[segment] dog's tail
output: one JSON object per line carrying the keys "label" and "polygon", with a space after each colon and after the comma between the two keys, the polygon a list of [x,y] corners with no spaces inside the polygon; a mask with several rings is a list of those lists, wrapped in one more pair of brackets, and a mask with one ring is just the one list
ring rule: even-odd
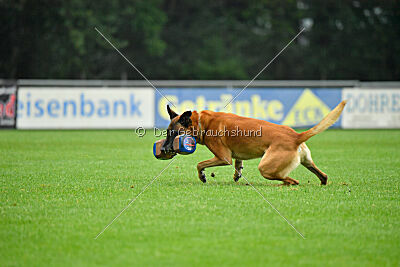
{"label": "dog's tail", "polygon": [[322,132],[328,128],[337,121],[337,120],[341,114],[348,100],[344,100],[336,106],[327,116],[322,119],[323,120],[310,129],[306,131],[299,134],[298,136],[297,143],[300,144],[306,141],[313,136]]}

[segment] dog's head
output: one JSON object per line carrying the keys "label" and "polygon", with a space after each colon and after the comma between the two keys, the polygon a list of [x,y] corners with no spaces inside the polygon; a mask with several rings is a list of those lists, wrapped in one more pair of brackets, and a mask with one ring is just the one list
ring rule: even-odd
{"label": "dog's head", "polygon": [[190,126],[192,126],[192,118],[191,120],[192,112],[190,111],[186,111],[180,115],[176,114],[167,104],[167,110],[171,121],[167,129],[167,137],[165,142],[160,151],[164,151],[166,153],[173,153],[173,142],[176,136],[187,133],[189,129]]}

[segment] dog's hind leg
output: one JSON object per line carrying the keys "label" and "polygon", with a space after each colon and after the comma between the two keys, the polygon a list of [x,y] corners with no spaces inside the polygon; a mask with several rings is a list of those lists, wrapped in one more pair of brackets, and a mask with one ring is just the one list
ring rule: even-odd
{"label": "dog's hind leg", "polygon": [[311,153],[309,149],[304,142],[300,146],[300,156],[301,164],[304,166],[313,173],[320,179],[321,183],[321,185],[326,185],[327,183],[328,176],[317,167],[314,163],[311,157]]}
{"label": "dog's hind leg", "polygon": [[243,164],[243,161],[238,159],[235,159],[235,172],[233,178],[236,183],[241,177],[242,175]]}
{"label": "dog's hind leg", "polygon": [[299,183],[298,181],[292,178],[288,177],[289,173],[297,167],[300,163],[300,159],[296,151],[285,150],[279,149],[274,149],[270,147],[265,153],[262,158],[258,166],[259,171],[264,178],[271,180],[277,180],[282,181],[284,185],[298,185]]}

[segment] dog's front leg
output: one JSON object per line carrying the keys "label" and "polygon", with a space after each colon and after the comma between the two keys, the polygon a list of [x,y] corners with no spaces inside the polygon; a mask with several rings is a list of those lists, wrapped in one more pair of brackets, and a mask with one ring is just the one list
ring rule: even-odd
{"label": "dog's front leg", "polygon": [[243,161],[241,160],[236,159],[235,162],[235,171],[234,176],[233,178],[236,183],[242,175],[243,163]]}
{"label": "dog's front leg", "polygon": [[200,180],[204,183],[206,183],[206,177],[204,173],[204,169],[210,167],[221,166],[228,165],[232,165],[232,160],[230,157],[227,159],[219,159],[218,157],[214,157],[214,158],[198,163],[197,168],[198,172],[198,176]]}

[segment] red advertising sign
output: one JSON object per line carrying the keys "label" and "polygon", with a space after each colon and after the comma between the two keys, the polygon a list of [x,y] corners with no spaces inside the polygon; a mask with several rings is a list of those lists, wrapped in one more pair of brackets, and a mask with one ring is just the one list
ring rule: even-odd
{"label": "red advertising sign", "polygon": [[16,110],[16,87],[14,86],[2,86],[4,87],[0,87],[0,128],[14,128],[15,126]]}

